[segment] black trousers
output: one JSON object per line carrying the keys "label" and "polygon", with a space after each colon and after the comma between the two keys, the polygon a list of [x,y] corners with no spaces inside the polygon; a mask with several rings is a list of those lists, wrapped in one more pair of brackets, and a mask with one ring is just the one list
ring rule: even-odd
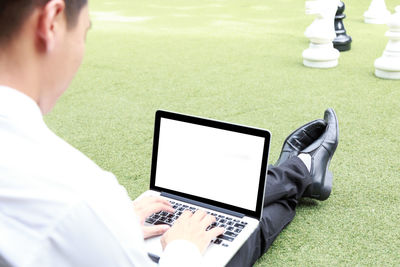
{"label": "black trousers", "polygon": [[266,252],[278,235],[293,219],[295,215],[295,209],[306,188],[311,184],[312,180],[306,167],[298,157],[292,157],[279,167],[270,166],[268,171],[262,219],[254,232],[230,261],[227,266],[243,267],[247,266],[251,266]]}

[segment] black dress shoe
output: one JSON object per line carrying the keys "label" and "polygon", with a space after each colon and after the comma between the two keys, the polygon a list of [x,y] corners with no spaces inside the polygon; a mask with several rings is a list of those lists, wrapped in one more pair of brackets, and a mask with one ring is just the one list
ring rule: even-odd
{"label": "black dress shoe", "polygon": [[284,162],[290,158],[299,154],[303,150],[309,146],[323,134],[325,130],[326,126],[326,122],[322,119],[318,119],[310,122],[304,125],[297,129],[288,136],[285,140],[283,144],[280,156],[278,160],[274,166],[280,166]]}
{"label": "black dress shoe", "polygon": [[312,184],[308,187],[302,197],[309,197],[321,200],[326,200],[330,195],[332,187],[333,175],[328,169],[332,157],[338,145],[339,139],[339,129],[337,117],[333,109],[330,108],[325,111],[324,119],[327,124],[325,132],[312,144],[300,153],[306,153],[311,155],[311,170]]}

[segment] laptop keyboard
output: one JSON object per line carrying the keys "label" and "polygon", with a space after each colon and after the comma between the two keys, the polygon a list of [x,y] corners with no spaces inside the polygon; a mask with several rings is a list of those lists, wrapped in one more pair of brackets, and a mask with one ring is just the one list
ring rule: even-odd
{"label": "laptop keyboard", "polygon": [[[207,231],[215,227],[221,227],[225,228],[225,232],[213,240],[212,243],[223,246],[228,247],[230,242],[232,242],[240,233],[244,229],[247,224],[248,223],[216,212],[211,212],[207,211],[207,213],[212,215],[216,217],[216,222],[213,223],[206,229]],[[146,219],[146,223],[155,225],[166,224],[172,226],[177,219],[179,218],[183,211],[188,210],[194,213],[199,209],[193,206],[190,206],[184,203],[180,203],[176,201],[169,201],[175,210],[174,214],[163,211],[158,212],[153,214]]]}

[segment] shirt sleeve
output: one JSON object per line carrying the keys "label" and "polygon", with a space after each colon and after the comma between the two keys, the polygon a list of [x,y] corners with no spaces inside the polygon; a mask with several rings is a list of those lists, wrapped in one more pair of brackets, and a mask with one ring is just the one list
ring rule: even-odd
{"label": "shirt sleeve", "polygon": [[129,244],[125,243],[106,226],[86,203],[82,203],[70,209],[68,213],[59,221],[57,225],[48,236],[42,247],[38,248],[34,258],[30,262],[27,266],[55,266],[59,267],[82,266],[87,266],[112,267],[117,266],[121,267],[136,266],[157,266],[148,256],[143,247],[143,240],[140,235],[136,235],[135,230],[138,226],[134,225],[132,230],[126,229],[126,235],[130,237],[131,241]]}
{"label": "shirt sleeve", "polygon": [[160,259],[159,267],[173,267],[171,266],[180,267],[185,267],[189,266],[193,267],[197,267],[201,266],[201,261],[202,257],[199,250],[196,245],[191,242],[184,240],[175,240],[167,245]]}
{"label": "shirt sleeve", "polygon": [[[86,203],[82,203],[71,208],[67,214],[59,221],[57,225],[49,235],[43,246],[38,249],[36,255],[27,266],[56,266],[60,267],[81,266],[87,266],[112,267],[117,266],[121,267],[136,266],[150,266],[155,267],[156,265],[148,256],[143,245],[143,240],[141,236],[135,236],[134,230],[127,229],[126,234],[132,238],[131,242],[127,244],[119,239],[98,217]],[[191,242],[184,240],[177,240],[170,243],[166,248],[160,258],[159,267],[184,267],[191,266],[196,267],[201,266],[201,254],[197,247]],[[132,225],[133,229],[139,226]]]}
{"label": "shirt sleeve", "polygon": [[[134,213],[131,201],[127,195],[126,190],[116,182],[114,177],[108,173],[109,178],[97,184],[97,191],[86,194],[87,198],[72,205],[59,219],[52,229],[46,236],[46,238],[27,265],[31,267],[38,266],[55,266],[59,267],[82,266],[114,267],[137,266],[150,267],[158,266],[149,257],[145,248],[142,232],[139,221]],[[159,267],[199,266],[201,255],[198,249],[193,243],[183,240],[170,242],[160,257]]]}

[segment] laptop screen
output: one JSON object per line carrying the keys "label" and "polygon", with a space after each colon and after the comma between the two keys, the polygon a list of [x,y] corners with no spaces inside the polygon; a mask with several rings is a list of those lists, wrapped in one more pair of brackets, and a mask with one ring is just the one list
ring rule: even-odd
{"label": "laptop screen", "polygon": [[187,197],[193,197],[197,200],[208,200],[211,204],[220,203],[229,208],[233,207],[238,211],[247,211],[256,212],[258,202],[260,202],[260,186],[263,194],[264,188],[266,165],[269,143],[269,132],[262,130],[178,114],[162,112],[158,112],[158,119],[156,115],[156,126],[155,139],[157,136],[156,148],[153,152],[153,166],[152,181],[155,187]]}

